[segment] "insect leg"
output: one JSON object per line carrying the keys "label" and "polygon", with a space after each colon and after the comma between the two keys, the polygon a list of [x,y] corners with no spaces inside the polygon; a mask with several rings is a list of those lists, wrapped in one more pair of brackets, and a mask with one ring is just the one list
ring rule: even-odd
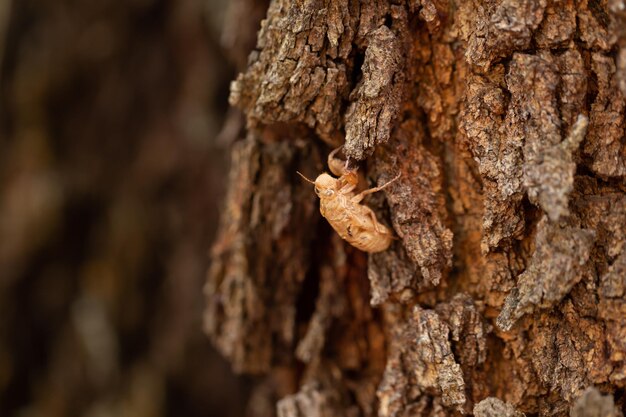
{"label": "insect leg", "polygon": [[350,188],[350,192],[351,191],[358,185],[358,176],[356,172],[357,171],[346,171],[339,179],[340,183],[342,184],[341,187],[344,187],[344,184],[354,186]]}
{"label": "insect leg", "polygon": [[356,188],[357,184],[348,182],[350,183],[347,183],[340,188],[339,193],[345,195],[350,193]]}
{"label": "insect leg", "polygon": [[398,179],[401,175],[401,173],[399,173],[396,177],[381,186],[372,188],[367,190],[365,190],[359,194],[353,197],[351,200],[353,203],[358,204],[366,195],[383,190],[385,188],[390,185]]}
{"label": "insect leg", "polygon": [[364,213],[369,217],[370,217],[375,229],[377,233],[383,233],[387,234],[389,232],[382,226],[381,226],[376,217],[375,214],[372,209],[366,206],[362,206],[363,210],[363,214]]}
{"label": "insect leg", "polygon": [[330,170],[334,175],[339,177],[344,175],[346,172],[347,162],[344,163],[340,158],[336,157],[337,152],[344,146],[342,145],[331,152],[328,156],[327,162]]}

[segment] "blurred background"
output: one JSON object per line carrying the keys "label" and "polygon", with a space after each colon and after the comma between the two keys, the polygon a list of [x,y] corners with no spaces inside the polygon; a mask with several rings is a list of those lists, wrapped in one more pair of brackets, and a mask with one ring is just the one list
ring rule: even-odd
{"label": "blurred background", "polygon": [[203,288],[208,257],[226,184],[230,143],[242,134],[242,116],[227,107],[229,81],[243,68],[268,1],[234,0],[0,0],[0,416],[40,417],[73,416],[244,416],[250,381],[234,376],[202,332]]}

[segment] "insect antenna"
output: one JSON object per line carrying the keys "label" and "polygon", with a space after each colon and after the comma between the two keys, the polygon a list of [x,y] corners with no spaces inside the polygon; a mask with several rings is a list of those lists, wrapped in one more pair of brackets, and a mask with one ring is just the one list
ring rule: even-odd
{"label": "insect antenna", "polygon": [[315,185],[315,182],[309,179],[301,173],[298,171],[296,171],[298,175],[299,175],[305,180],[310,183]]}

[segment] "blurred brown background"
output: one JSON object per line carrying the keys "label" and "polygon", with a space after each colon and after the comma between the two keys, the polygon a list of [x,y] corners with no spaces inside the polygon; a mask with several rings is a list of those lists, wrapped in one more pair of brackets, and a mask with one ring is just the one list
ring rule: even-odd
{"label": "blurred brown background", "polygon": [[238,134],[239,118],[231,113],[226,131],[228,85],[238,67],[244,64],[261,16],[255,7],[245,13],[250,24],[239,20],[240,30],[223,30],[250,6],[224,0],[48,0],[0,0],[0,174],[2,179],[0,193],[0,416],[136,416],[236,416],[244,413],[247,381],[232,375],[228,366],[213,350],[202,330],[203,285],[228,167],[228,143]]}

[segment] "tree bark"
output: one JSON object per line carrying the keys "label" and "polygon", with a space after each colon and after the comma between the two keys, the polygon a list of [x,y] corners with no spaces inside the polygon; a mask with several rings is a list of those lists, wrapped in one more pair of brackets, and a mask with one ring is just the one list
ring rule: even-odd
{"label": "tree bark", "polygon": [[[626,152],[624,109],[626,57],[624,50],[625,5],[622,1],[512,0],[492,1],[276,0],[270,3],[247,66],[231,85],[230,102],[245,113],[245,134],[230,130],[233,152],[226,199],[206,285],[205,330],[236,372],[258,375],[248,409],[249,416],[375,416],[520,415],[561,416],[622,415],[626,382]],[[341,240],[321,217],[312,187],[296,176],[296,169],[313,178],[324,170],[327,153],[339,145],[370,186],[380,185],[401,173],[399,181],[366,201],[380,220],[393,228],[397,238],[387,252],[364,254]],[[244,10],[250,2],[238,0],[232,10]],[[246,20],[228,22],[231,29]]]}

